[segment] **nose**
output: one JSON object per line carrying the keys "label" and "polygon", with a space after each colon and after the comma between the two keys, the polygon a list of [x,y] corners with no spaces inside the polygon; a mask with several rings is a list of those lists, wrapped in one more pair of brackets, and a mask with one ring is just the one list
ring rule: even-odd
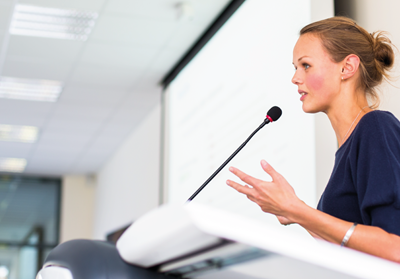
{"label": "nose", "polygon": [[302,83],[302,78],[301,80],[300,75],[298,71],[296,71],[292,78],[292,80],[291,80],[293,84],[298,85]]}

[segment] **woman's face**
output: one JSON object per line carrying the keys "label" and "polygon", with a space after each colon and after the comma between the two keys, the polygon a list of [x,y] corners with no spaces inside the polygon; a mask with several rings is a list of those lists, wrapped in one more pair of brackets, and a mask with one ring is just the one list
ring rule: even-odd
{"label": "woman's face", "polygon": [[300,95],[300,99],[303,103],[303,111],[309,113],[315,113],[321,111],[327,111],[334,103],[340,91],[342,68],[341,64],[333,62],[323,46],[320,39],[314,35],[307,33],[299,37],[293,51],[293,61],[296,71],[292,79],[293,83],[298,86],[298,91]]}

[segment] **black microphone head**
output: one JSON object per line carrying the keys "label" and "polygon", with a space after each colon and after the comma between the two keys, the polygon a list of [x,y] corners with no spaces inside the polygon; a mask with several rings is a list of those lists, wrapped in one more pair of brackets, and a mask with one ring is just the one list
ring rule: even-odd
{"label": "black microphone head", "polygon": [[273,107],[268,111],[267,116],[268,116],[273,120],[271,121],[276,121],[280,118],[282,114],[282,110],[279,107],[275,106]]}

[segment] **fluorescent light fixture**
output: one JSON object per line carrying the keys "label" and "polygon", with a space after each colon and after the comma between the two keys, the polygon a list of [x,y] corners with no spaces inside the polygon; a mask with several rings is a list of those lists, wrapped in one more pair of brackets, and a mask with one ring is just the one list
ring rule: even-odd
{"label": "fluorescent light fixture", "polygon": [[1,267],[0,265],[0,279],[7,279],[9,274],[9,268],[8,270],[7,266],[2,265]]}
{"label": "fluorescent light fixture", "polygon": [[26,159],[16,158],[0,158],[0,171],[7,172],[23,172],[27,164],[27,163]]}
{"label": "fluorescent light fixture", "polygon": [[19,35],[41,37],[76,40],[86,41],[94,26],[99,13],[93,12],[86,12],[74,10],[68,10],[42,7],[18,4],[15,8],[9,32],[14,35]]}
{"label": "fluorescent light fixture", "polygon": [[24,79],[9,77],[0,77],[0,98],[17,99],[23,100],[42,101],[53,102],[57,101],[58,97],[62,90],[62,84],[60,81],[44,80],[38,80]]}
{"label": "fluorescent light fixture", "polygon": [[6,125],[0,124],[0,140],[3,141],[12,141],[28,143],[32,143],[36,141],[38,136],[38,128],[33,126],[22,126]]}

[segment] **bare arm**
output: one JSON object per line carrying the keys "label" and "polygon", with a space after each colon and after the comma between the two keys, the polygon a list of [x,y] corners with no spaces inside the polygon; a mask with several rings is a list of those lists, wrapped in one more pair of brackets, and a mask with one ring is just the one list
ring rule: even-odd
{"label": "bare arm", "polygon": [[[288,223],[297,223],[309,231],[311,235],[324,239],[330,242],[340,244],[347,231],[353,224],[342,220],[310,207],[303,202],[296,196],[294,191],[287,181],[268,164],[263,160],[261,164],[266,172],[272,177],[273,181],[268,182],[254,178],[234,168],[229,169],[244,182],[252,187],[242,185],[228,179],[227,184],[245,195],[251,200],[259,205],[264,212],[272,213]],[[358,225],[347,244],[347,247],[396,262],[400,263],[400,236],[388,233],[381,228],[363,225]]]}
{"label": "bare arm", "polygon": [[[400,263],[400,236],[388,233],[379,227],[368,226],[358,224],[346,246],[350,248],[393,261]],[[352,223],[342,220],[305,205],[300,208],[294,210],[290,213],[292,220],[296,220],[296,222],[306,229],[316,234],[322,238],[330,242],[340,244],[342,241],[347,231],[352,225]]]}

